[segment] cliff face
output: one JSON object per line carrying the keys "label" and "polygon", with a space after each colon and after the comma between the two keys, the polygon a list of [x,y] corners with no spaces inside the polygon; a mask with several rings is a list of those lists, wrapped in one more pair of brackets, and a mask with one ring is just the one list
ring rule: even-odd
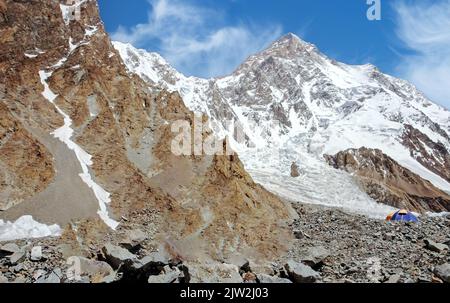
{"label": "cliff face", "polygon": [[327,155],[325,157],[328,163],[335,168],[344,170],[355,175],[362,187],[370,197],[381,203],[418,212],[441,212],[450,210],[450,196],[446,193],[433,186],[430,182],[413,173],[379,150],[363,148],[359,149],[352,149],[341,152],[333,156]]}
{"label": "cliff face", "polygon": [[[0,205],[4,210],[0,215],[0,219],[14,220],[23,215],[32,215],[37,221],[62,225],[79,220],[101,221],[114,228],[125,217],[136,211],[155,208],[159,214],[157,231],[162,241],[169,242],[194,259],[198,251],[208,257],[222,258],[238,252],[267,256],[281,253],[291,238],[285,227],[290,218],[290,210],[283,202],[256,184],[246,172],[237,156],[176,156],[169,150],[174,136],[170,125],[177,120],[193,121],[194,117],[177,93],[153,92],[143,80],[127,72],[120,57],[111,44],[99,17],[97,3],[91,0],[79,1],[73,6],[66,6],[56,1],[8,1],[0,1],[0,91]],[[88,226],[106,231],[105,227],[95,223]],[[72,11],[79,12],[75,19],[69,16]]]}

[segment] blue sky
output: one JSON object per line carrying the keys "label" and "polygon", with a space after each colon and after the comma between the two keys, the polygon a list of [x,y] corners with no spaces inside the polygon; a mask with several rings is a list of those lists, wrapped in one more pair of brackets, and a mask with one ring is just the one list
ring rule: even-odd
{"label": "blue sky", "polygon": [[158,52],[184,74],[205,77],[214,77],[229,74],[248,56],[266,47],[274,40],[286,33],[293,32],[303,39],[316,45],[324,53],[330,57],[343,62],[353,64],[373,63],[384,72],[410,80],[434,100],[450,108],[450,0],[381,0],[381,21],[368,21],[366,13],[370,6],[363,0],[171,0],[99,0],[101,14],[107,29],[113,39],[131,43],[137,47]]}

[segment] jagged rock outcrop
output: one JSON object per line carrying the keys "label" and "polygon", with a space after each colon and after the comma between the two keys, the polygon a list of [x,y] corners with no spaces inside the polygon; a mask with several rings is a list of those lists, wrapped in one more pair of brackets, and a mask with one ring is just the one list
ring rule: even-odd
{"label": "jagged rock outcrop", "polygon": [[344,150],[333,156],[325,154],[325,158],[330,165],[337,169],[344,170],[354,175],[368,195],[377,201],[398,208],[402,208],[418,212],[444,212],[450,210],[450,196],[416,174],[405,168],[381,151],[366,148]]}
{"label": "jagged rock outcrop", "polygon": [[31,215],[39,222],[63,225],[75,222],[70,239],[75,242],[94,243],[112,231],[107,226],[114,227],[135,211],[155,210],[153,238],[173,254],[183,258],[223,258],[240,253],[257,255],[262,258],[282,253],[289,245],[291,237],[286,225],[290,218],[289,206],[254,182],[246,172],[238,156],[175,156],[169,148],[175,135],[171,131],[171,124],[179,119],[193,123],[194,115],[186,108],[179,94],[154,90],[138,76],[129,74],[106,34],[94,0],[76,1],[75,8],[79,8],[79,18],[70,18],[70,7],[56,1],[18,1],[9,0],[1,2],[4,8],[0,20],[0,72],[1,84],[0,141],[2,173],[0,177],[1,203],[7,209],[0,213],[0,219],[13,221],[23,215]]}

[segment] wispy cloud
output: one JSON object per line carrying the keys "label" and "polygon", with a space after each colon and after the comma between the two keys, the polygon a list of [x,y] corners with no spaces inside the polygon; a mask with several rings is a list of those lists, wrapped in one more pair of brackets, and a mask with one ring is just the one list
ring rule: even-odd
{"label": "wispy cloud", "polygon": [[430,98],[448,108],[450,108],[450,0],[428,1],[423,0],[414,2],[402,0],[395,2],[394,7],[397,14],[397,33],[402,42],[416,54],[403,56],[398,68],[401,76],[411,81]]}
{"label": "wispy cloud", "polygon": [[188,1],[176,0],[149,0],[152,8],[148,15],[147,22],[130,28],[120,27],[112,35],[112,39],[124,42],[128,42],[138,47],[147,48],[152,45],[152,50],[157,51],[178,69],[188,75],[194,75],[204,77],[213,77],[222,76],[230,73],[248,56],[264,48],[272,41],[279,37],[282,33],[281,26],[272,24],[241,24],[228,25],[222,12],[209,8],[196,5]]}

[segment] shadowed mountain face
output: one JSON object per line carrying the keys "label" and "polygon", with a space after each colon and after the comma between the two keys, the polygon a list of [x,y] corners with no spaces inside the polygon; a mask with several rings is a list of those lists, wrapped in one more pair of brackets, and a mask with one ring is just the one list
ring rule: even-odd
{"label": "shadowed mountain face", "polygon": [[[189,108],[207,114],[216,127],[216,132],[222,136],[231,136],[234,132],[226,125],[231,120],[242,125],[249,142],[253,142],[256,148],[248,149],[239,144],[234,144],[242,148],[241,159],[253,178],[274,192],[294,201],[340,206],[352,211],[372,213],[374,208],[378,209],[376,216],[383,217],[389,210],[378,205],[347,176],[331,171],[324,160],[323,155],[332,155],[351,149],[367,148],[380,150],[405,169],[410,171],[443,192],[450,192],[448,160],[450,121],[450,112],[430,101],[411,84],[382,73],[373,65],[351,66],[328,58],[312,45],[289,33],[261,52],[250,57],[229,76],[210,80],[184,76],[157,54],[135,49],[130,45],[114,42],[129,70],[143,78],[149,85],[180,92]],[[304,178],[291,179],[289,172],[293,161],[305,172]],[[411,203],[412,210],[423,210]],[[396,205],[393,201],[383,201],[389,205]],[[344,188],[336,194],[337,188]],[[273,179],[266,176],[278,176]]]}
{"label": "shadowed mountain face", "polygon": [[[68,223],[89,220],[89,229],[104,233],[106,226],[114,228],[135,211],[156,210],[160,216],[151,223],[157,225],[156,236],[187,258],[200,256],[218,259],[241,253],[266,257],[280,254],[288,247],[291,237],[286,227],[290,219],[290,208],[277,197],[255,183],[245,170],[238,156],[175,156],[169,147],[176,134],[171,132],[171,123],[182,119],[192,125],[194,116],[185,106],[179,94],[154,89],[136,75],[128,73],[118,53],[111,44],[99,17],[97,4],[94,0],[78,1],[75,7],[61,5],[56,1],[24,1],[0,0],[0,168],[0,219],[13,221],[24,215],[31,215],[39,222],[64,226]],[[79,18],[72,18],[70,11],[79,8]],[[97,234],[91,231],[84,234]]]}

